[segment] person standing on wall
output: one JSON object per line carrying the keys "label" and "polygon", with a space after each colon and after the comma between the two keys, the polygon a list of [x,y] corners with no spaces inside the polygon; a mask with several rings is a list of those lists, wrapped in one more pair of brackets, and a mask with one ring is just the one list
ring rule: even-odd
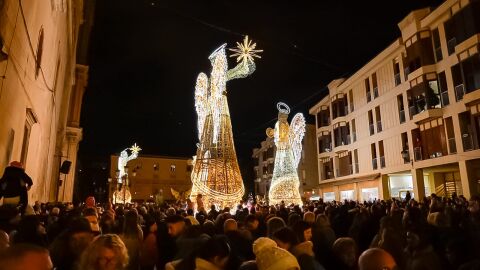
{"label": "person standing on wall", "polygon": [[33,184],[32,180],[26,173],[21,162],[16,161],[12,161],[8,167],[6,167],[3,175],[0,179],[0,200],[3,196],[3,204],[7,204],[20,205],[22,210],[28,205],[28,192]]}

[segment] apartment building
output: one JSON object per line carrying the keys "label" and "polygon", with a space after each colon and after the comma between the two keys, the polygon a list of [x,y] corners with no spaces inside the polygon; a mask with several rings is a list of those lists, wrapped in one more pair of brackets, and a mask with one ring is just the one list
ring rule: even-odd
{"label": "apartment building", "polygon": [[[182,193],[191,189],[192,185],[191,179],[192,165],[192,159],[182,157],[160,156],[141,155],[137,158],[132,160],[127,163],[128,171],[128,182],[130,186],[130,190],[132,197],[132,201],[145,201],[153,199],[156,194],[161,193],[165,200],[175,200],[174,196],[171,192],[171,187],[178,192]],[[118,180],[116,172],[118,164],[119,155],[112,155],[110,159],[109,197],[111,198],[116,188],[119,188],[118,184]]]}
{"label": "apartment building", "polygon": [[434,193],[448,197],[454,192],[468,197],[480,191],[480,27],[480,0],[448,0],[434,10],[427,8],[413,11],[397,24],[401,31],[400,37],[352,76],[335,80],[328,85],[329,94],[309,110],[311,114],[316,116],[316,126],[319,179],[319,185],[315,192],[327,201],[348,199],[359,200],[383,199],[403,196],[409,190],[417,200]]}
{"label": "apartment building", "polygon": [[[302,156],[297,169],[300,182],[300,194],[304,197],[309,197],[314,188],[318,187],[318,172],[317,163],[315,125],[307,124],[304,138],[302,142],[303,146]],[[253,149],[254,168],[255,178],[255,194],[267,197],[273,175],[276,149],[274,141],[274,138],[267,137],[266,140],[261,142],[260,148]]]}

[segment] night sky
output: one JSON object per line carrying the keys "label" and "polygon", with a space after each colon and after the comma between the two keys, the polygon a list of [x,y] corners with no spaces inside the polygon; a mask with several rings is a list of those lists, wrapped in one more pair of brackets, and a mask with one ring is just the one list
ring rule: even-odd
{"label": "night sky", "polygon": [[[299,111],[308,114],[308,109],[328,93],[326,86],[331,80],[352,74],[394,41],[400,34],[397,24],[412,10],[428,6],[437,6],[442,0],[334,1],[263,1],[257,0],[229,1],[201,0],[193,1],[171,0],[103,0],[97,2],[95,20],[92,32],[89,57],[89,83],[84,97],[81,124],[84,130],[83,140],[80,144],[80,168],[87,168],[101,161],[107,164],[109,157],[135,142],[143,148],[142,154],[183,156],[189,157],[195,154],[197,139],[196,116],[193,96],[196,77],[200,71],[210,74],[209,54],[224,42],[230,48],[246,34],[257,43],[257,48],[263,49],[262,58],[256,60],[257,70],[247,78],[227,82],[228,97],[237,153],[245,181],[253,179],[251,157],[252,149],[265,139],[265,129],[273,125],[277,115],[276,104],[280,100],[291,106],[293,114]],[[91,176],[79,177],[83,187],[93,180]],[[229,67],[235,67],[235,59],[230,58]]]}

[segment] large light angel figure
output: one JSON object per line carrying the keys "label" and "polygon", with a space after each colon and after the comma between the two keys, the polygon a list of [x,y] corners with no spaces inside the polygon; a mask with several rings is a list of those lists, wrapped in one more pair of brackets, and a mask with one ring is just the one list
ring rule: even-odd
{"label": "large light angel figure", "polygon": [[272,180],[269,192],[269,202],[271,206],[283,202],[288,205],[292,203],[296,205],[302,205],[302,202],[299,191],[299,181],[297,169],[301,157],[302,149],[302,141],[305,131],[305,119],[301,113],[297,113],[293,118],[289,126],[287,117],[291,109],[284,103],[281,102],[276,105],[279,111],[278,116],[278,120],[275,125],[275,129],[268,128],[266,132],[268,137],[273,137],[276,147],[276,153]]}
{"label": "large light angel figure", "polygon": [[199,141],[196,155],[193,160],[191,200],[195,201],[198,194],[202,195],[204,202],[208,205],[214,204],[219,207],[234,206],[239,203],[244,193],[244,187],[238,164],[233,140],[233,136],[227,98],[226,82],[233,79],[246,77],[254,72],[255,64],[253,60],[261,50],[255,50],[256,44],[249,41],[247,36],[242,44],[237,43],[237,48],[229,49],[235,53],[231,57],[237,57],[238,64],[232,69],[228,69],[225,44],[216,49],[209,57],[212,67],[210,78],[204,72],[198,75],[195,88],[195,106],[198,118],[198,137]]}
{"label": "large light angel figure", "polygon": [[[122,185],[120,190],[116,190],[113,194],[113,198],[114,202],[130,203],[132,198],[129,189],[127,181],[128,181],[127,177],[128,177],[127,173],[125,172],[125,168],[130,160],[136,159],[139,153],[142,149],[135,143],[132,147],[124,149],[120,154],[117,165],[118,171],[118,180]],[[131,150],[131,154],[129,156],[127,150]]]}

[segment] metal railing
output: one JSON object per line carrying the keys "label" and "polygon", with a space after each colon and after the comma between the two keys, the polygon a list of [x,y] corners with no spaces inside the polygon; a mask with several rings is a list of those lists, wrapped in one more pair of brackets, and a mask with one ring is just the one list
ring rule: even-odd
{"label": "metal railing", "polygon": [[379,95],[378,91],[378,87],[374,87],[373,90],[374,98],[377,98]]}
{"label": "metal railing", "polygon": [[377,158],[373,158],[372,161],[372,166],[373,170],[379,169],[378,168]]}
{"label": "metal railing", "polygon": [[410,66],[409,68],[408,66],[404,68],[405,78],[408,78],[408,76],[410,72]]}
{"label": "metal railing", "polygon": [[381,132],[382,130],[382,122],[381,121],[377,121],[377,132]]}
{"label": "metal railing", "polygon": [[409,111],[410,119],[412,119],[412,117],[418,113],[417,110],[416,106],[414,105],[410,106],[409,107]]}
{"label": "metal railing", "polygon": [[400,73],[396,73],[394,76],[395,84],[395,86],[399,86],[397,85],[401,84],[401,77]]}
{"label": "metal railing", "polygon": [[460,100],[462,100],[464,95],[465,95],[465,89],[464,84],[460,84],[455,86],[455,93],[457,101]]}
{"label": "metal railing", "polygon": [[458,153],[457,152],[455,138],[448,138],[448,142],[450,154]]}
{"label": "metal railing", "polygon": [[441,103],[442,107],[444,107],[450,104],[449,103],[448,91],[444,91],[443,93],[442,91],[440,95],[441,99]]}
{"label": "metal railing", "polygon": [[422,148],[420,147],[415,147],[414,150],[414,157],[415,161],[418,161],[423,159],[422,156]]}
{"label": "metal railing", "polygon": [[406,121],[405,116],[405,112],[404,110],[400,110],[399,113],[400,123],[404,123]]}
{"label": "metal railing", "polygon": [[369,125],[370,135],[373,135],[375,133],[374,128],[374,124],[373,123]]}
{"label": "metal railing", "polygon": [[367,98],[367,103],[371,101],[371,95],[370,91],[368,91],[366,92]]}
{"label": "metal railing", "polygon": [[380,167],[383,168],[386,166],[385,163],[385,158],[386,157],[382,156],[380,158]]}
{"label": "metal railing", "polygon": [[448,40],[447,44],[448,52],[449,55],[453,54],[455,51],[455,47],[457,43],[456,42],[456,38],[454,37],[449,40]]}

